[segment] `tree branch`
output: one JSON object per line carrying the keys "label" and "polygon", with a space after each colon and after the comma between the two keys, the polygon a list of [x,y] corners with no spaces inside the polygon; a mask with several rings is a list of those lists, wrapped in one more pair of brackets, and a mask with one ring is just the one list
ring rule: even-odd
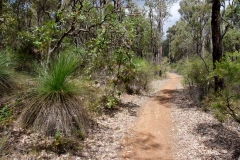
{"label": "tree branch", "polygon": [[57,50],[60,46],[64,38],[68,35],[70,35],[68,34],[74,30],[74,26],[75,22],[72,22],[72,24],[69,30],[64,33],[58,41],[56,45],[50,50],[48,54],[50,54]]}
{"label": "tree branch", "polygon": [[98,23],[92,25],[88,27],[87,26],[85,30],[84,28],[77,29],[75,33],[71,33],[68,35],[75,36],[81,33],[82,32],[90,32],[91,28],[93,28],[97,26],[100,26],[107,20],[108,16],[109,16],[114,12],[110,13],[106,15],[105,14],[104,20]]}

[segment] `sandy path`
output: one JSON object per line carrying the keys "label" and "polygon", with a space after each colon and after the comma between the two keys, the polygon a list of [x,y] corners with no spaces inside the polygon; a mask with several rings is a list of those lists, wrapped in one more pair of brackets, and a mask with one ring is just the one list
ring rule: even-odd
{"label": "sandy path", "polygon": [[172,140],[171,135],[172,126],[171,121],[171,115],[170,100],[175,89],[180,80],[179,76],[169,72],[168,77],[169,79],[164,83],[162,85],[159,92],[144,105],[139,114],[134,124],[134,128],[131,128],[129,132],[123,141],[123,146],[122,159],[127,159],[148,160],[166,160],[173,159],[171,153],[172,153],[171,144]]}

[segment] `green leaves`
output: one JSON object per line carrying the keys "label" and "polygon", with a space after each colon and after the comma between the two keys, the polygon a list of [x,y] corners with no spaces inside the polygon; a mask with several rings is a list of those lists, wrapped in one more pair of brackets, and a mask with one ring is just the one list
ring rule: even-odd
{"label": "green leaves", "polygon": [[1,122],[5,120],[11,116],[12,112],[11,108],[10,110],[8,106],[4,106],[0,111],[0,122]]}
{"label": "green leaves", "polygon": [[14,82],[12,81],[10,72],[9,67],[10,67],[10,63],[7,56],[7,53],[1,52],[0,53],[0,97],[5,93],[10,93],[10,91],[16,87]]}
{"label": "green leaves", "polygon": [[76,68],[78,64],[78,60],[77,56],[72,54],[62,53],[59,57],[50,63],[50,65],[48,69],[42,71],[42,75],[39,80],[40,82],[39,86],[37,88],[37,92],[42,95],[46,95],[57,94],[72,94],[74,91],[74,85],[70,83],[69,78],[68,80],[69,77],[73,72]]}
{"label": "green leaves", "polygon": [[235,53],[227,53],[223,58],[221,62],[217,62],[216,64],[216,68],[212,73],[212,75],[222,77],[220,78],[224,78],[225,81],[228,85],[233,83],[240,82],[239,76],[240,70],[240,59],[239,61],[240,56],[238,52],[233,52]]}
{"label": "green leaves", "polygon": [[226,52],[232,52],[239,51],[240,49],[240,30],[239,28],[237,29],[229,29],[227,33],[225,35],[223,39],[223,42],[224,50],[226,50]]}
{"label": "green leaves", "polygon": [[210,76],[212,77],[216,76],[222,78],[224,81],[224,88],[216,94],[211,98],[212,100],[209,104],[211,105],[218,119],[219,117],[221,121],[228,117],[228,115],[232,116],[236,121],[240,123],[240,118],[239,113],[240,115],[240,109],[239,105],[240,101],[240,93],[239,95],[240,89],[240,80],[239,76],[240,72],[240,57],[239,52],[235,52],[233,53],[228,53],[223,57],[221,61],[216,63],[216,68],[215,70],[211,72]]}
{"label": "green leaves", "polygon": [[54,37],[56,35],[60,32],[57,28],[57,24],[53,21],[48,21],[43,25],[39,27],[35,27],[32,31],[32,35],[31,35],[33,40],[33,44],[38,48],[41,50],[47,49],[51,43],[52,42],[56,40]]}

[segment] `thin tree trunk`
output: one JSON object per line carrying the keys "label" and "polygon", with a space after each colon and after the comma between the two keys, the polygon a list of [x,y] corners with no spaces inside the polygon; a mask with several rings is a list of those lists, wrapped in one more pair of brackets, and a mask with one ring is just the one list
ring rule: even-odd
{"label": "thin tree trunk", "polygon": [[37,23],[38,27],[41,26],[41,10],[39,8],[37,11]]}
{"label": "thin tree trunk", "polygon": [[204,58],[205,44],[205,35],[204,37],[205,32],[204,27],[201,32],[201,57]]}
{"label": "thin tree trunk", "polygon": [[[220,7],[221,3],[220,0],[212,0],[212,18],[211,22],[212,34],[212,38],[213,50],[212,54],[213,64],[213,69],[217,68],[216,67],[216,62],[220,62],[222,58],[222,42],[220,26],[221,21],[220,18]],[[217,76],[214,77],[215,83],[215,92],[224,88],[224,83],[223,79],[222,79]]]}
{"label": "thin tree trunk", "polygon": [[1,16],[3,12],[2,13],[3,7],[3,2],[4,1],[0,0],[0,16]]}
{"label": "thin tree trunk", "polygon": [[117,6],[118,16],[119,22],[122,22],[122,18],[121,7],[121,0],[117,0]]}
{"label": "thin tree trunk", "polygon": [[28,33],[28,26],[29,28],[28,23],[28,2],[26,1],[24,5],[25,9],[25,15],[24,13],[25,19],[25,24],[26,30]]}
{"label": "thin tree trunk", "polygon": [[159,0],[159,10],[158,25],[159,39],[158,57],[158,64],[161,64],[162,60],[162,34],[163,24],[162,9],[162,0]]}
{"label": "thin tree trunk", "polygon": [[150,18],[150,31],[151,35],[150,40],[151,41],[150,43],[151,47],[150,45],[151,48],[151,51],[154,58],[154,51],[153,38],[153,21],[152,8],[150,8],[149,16]]}

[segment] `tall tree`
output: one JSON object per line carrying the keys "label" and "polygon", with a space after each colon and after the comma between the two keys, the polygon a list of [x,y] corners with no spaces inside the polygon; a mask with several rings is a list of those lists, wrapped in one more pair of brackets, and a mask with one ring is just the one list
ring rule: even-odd
{"label": "tall tree", "polygon": [[[212,54],[213,66],[214,70],[216,67],[216,62],[220,62],[222,58],[222,37],[220,28],[221,24],[221,15],[220,11],[221,5],[221,1],[219,0],[212,0],[212,18],[211,22],[212,34],[212,38],[213,50]],[[215,91],[217,91],[221,89],[223,89],[224,85],[223,79],[217,76],[214,77],[215,83]]]}
{"label": "tall tree", "polygon": [[195,47],[195,52],[204,57],[205,44],[205,40],[207,36],[210,32],[210,27],[209,20],[211,15],[210,14],[211,8],[210,4],[204,1],[188,0],[182,0],[180,3],[180,7],[179,12],[181,15],[181,19],[187,23],[189,27],[191,27],[193,40],[193,44]]}
{"label": "tall tree", "polygon": [[[145,7],[146,5],[149,9],[150,14],[149,12],[150,19],[153,18],[154,15],[153,12],[157,13],[155,21],[157,23],[157,27],[158,37],[157,36],[158,44],[158,52],[155,59],[156,63],[161,64],[162,58],[162,51],[163,27],[164,23],[170,16],[169,10],[170,10],[172,6],[177,0],[168,0],[170,1],[162,0],[147,0],[145,3]],[[153,23],[151,21],[151,27]]]}

